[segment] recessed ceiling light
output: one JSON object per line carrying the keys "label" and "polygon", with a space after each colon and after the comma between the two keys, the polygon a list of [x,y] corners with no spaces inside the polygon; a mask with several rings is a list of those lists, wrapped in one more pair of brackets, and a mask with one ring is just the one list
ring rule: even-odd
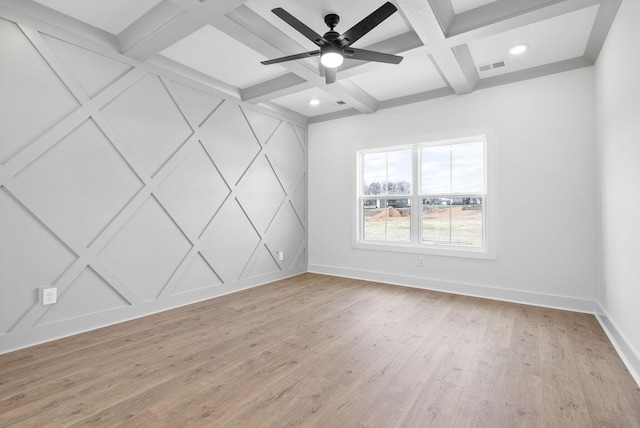
{"label": "recessed ceiling light", "polygon": [[523,53],[528,49],[528,45],[526,44],[518,44],[520,45],[513,46],[513,47],[509,49],[509,53],[513,55],[518,55]]}
{"label": "recessed ceiling light", "polygon": [[312,99],[308,101],[311,106],[316,106],[320,104],[320,101],[317,99]]}

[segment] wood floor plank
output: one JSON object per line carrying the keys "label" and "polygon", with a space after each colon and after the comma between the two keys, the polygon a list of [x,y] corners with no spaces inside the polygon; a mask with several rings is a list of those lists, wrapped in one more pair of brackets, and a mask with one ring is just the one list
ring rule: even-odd
{"label": "wood floor plank", "polygon": [[457,406],[460,399],[462,387],[458,386],[432,378],[419,393],[416,401],[409,414],[404,420],[402,425],[413,427],[443,427],[448,426],[450,422],[455,416],[458,411]]}
{"label": "wood floor plank", "polygon": [[310,273],[0,356],[0,427],[86,426],[109,427],[264,427],[575,427],[640,427],[640,391],[593,315],[589,315]]}

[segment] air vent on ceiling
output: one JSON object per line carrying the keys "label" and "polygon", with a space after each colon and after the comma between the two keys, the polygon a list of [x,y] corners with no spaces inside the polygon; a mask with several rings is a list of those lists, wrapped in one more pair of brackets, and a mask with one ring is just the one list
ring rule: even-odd
{"label": "air vent on ceiling", "polygon": [[478,66],[479,71],[484,72],[485,72],[501,68],[506,66],[506,60],[503,60],[489,64]]}
{"label": "air vent on ceiling", "polygon": [[338,106],[339,105],[342,105],[347,104],[343,101],[337,101]]}

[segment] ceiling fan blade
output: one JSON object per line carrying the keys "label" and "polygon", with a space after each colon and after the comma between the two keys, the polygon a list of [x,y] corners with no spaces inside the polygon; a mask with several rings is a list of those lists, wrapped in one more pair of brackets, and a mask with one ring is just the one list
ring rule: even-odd
{"label": "ceiling fan blade", "polygon": [[345,47],[349,46],[366,34],[398,10],[391,2],[386,2],[386,3],[359,22],[340,36],[344,40],[342,46]]}
{"label": "ceiling fan blade", "polygon": [[361,49],[350,48],[344,50],[344,54],[345,58],[351,59],[385,63],[398,64],[403,60],[403,57],[401,56],[378,52]]}
{"label": "ceiling fan blade", "polygon": [[336,80],[337,68],[334,68],[324,67],[324,69],[326,84],[331,84],[335,82]]}
{"label": "ceiling fan blade", "polygon": [[261,64],[267,65],[284,62],[294,60],[302,59],[311,57],[319,55],[321,51],[317,50],[315,51],[311,51],[287,56],[269,60],[262,61]]}
{"label": "ceiling fan blade", "polygon": [[282,8],[276,8],[271,11],[303,35],[308,39],[317,45],[321,46],[330,43],[320,35],[286,11]]}

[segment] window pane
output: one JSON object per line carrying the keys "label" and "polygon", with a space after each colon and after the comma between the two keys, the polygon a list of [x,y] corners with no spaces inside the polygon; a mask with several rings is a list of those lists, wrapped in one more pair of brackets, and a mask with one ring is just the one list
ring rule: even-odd
{"label": "window pane", "polygon": [[422,193],[427,194],[437,194],[450,193],[451,189],[451,178],[450,173],[451,169],[450,152],[450,145],[444,146],[422,148]]}
{"label": "window pane", "polygon": [[387,153],[373,153],[363,155],[363,195],[379,195],[386,194],[387,176]]}
{"label": "window pane", "polygon": [[388,152],[388,188],[387,190],[389,195],[410,195],[412,190],[411,188],[412,174],[412,150],[404,150],[398,151]]}
{"label": "window pane", "polygon": [[483,213],[482,198],[478,197],[462,197],[453,199],[453,204],[451,208],[451,245],[475,247],[483,247]]}
{"label": "window pane", "polygon": [[484,146],[483,142],[470,142],[472,143],[456,144],[451,146],[452,166],[452,193],[484,193],[485,189],[484,180]]}
{"label": "window pane", "polygon": [[380,199],[363,199],[363,238],[366,240],[404,242],[410,242],[410,199],[404,199],[388,200]]}
{"label": "window pane", "polygon": [[437,245],[450,243],[450,236],[451,200],[446,198],[423,198],[422,203],[422,238],[423,244]]}
{"label": "window pane", "polygon": [[363,199],[363,205],[362,210],[363,216],[362,220],[363,228],[363,239],[370,240],[385,241],[385,227],[386,229],[385,215],[384,200],[374,199]]}

